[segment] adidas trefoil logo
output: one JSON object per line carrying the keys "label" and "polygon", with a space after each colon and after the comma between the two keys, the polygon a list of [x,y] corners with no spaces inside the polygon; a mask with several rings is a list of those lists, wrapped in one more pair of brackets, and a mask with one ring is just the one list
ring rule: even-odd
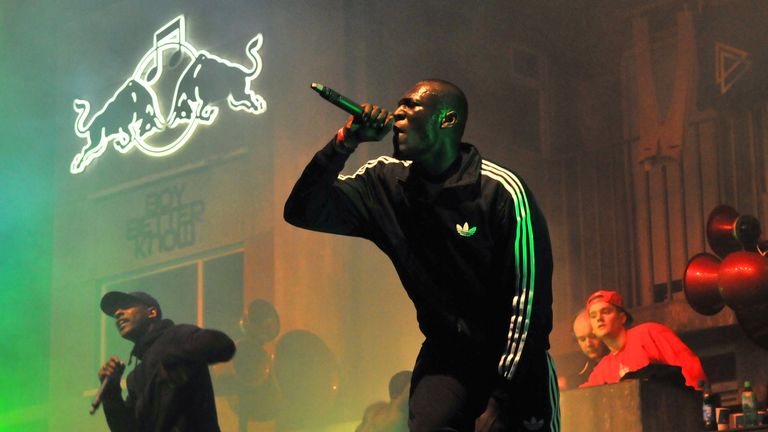
{"label": "adidas trefoil logo", "polygon": [[470,237],[475,234],[477,227],[471,227],[470,229],[468,222],[465,222],[463,226],[456,224],[456,229],[457,233],[463,237]]}
{"label": "adidas trefoil logo", "polygon": [[544,421],[543,419],[539,420],[532,416],[530,420],[526,421],[527,420],[523,420],[523,425],[525,429],[530,431],[534,431],[542,429],[544,425]]}

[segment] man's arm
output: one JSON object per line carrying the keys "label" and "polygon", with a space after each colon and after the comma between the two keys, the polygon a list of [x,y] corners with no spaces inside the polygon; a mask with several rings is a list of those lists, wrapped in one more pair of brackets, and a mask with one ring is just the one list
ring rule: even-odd
{"label": "man's arm", "polygon": [[119,384],[115,384],[116,391],[112,391],[108,397],[106,389],[105,392],[103,402],[102,402],[105,414],[106,420],[111,432],[134,432],[138,430],[135,419],[133,405],[131,402],[132,397],[130,395],[127,401],[123,401]]}
{"label": "man's arm", "polygon": [[507,330],[507,341],[498,366],[499,373],[507,379],[511,380],[523,355],[524,349],[544,350],[548,349],[548,336],[551,329],[552,317],[551,307],[552,299],[551,287],[552,265],[551,247],[545,219],[541,214],[529,190],[515,174],[495,164],[483,161],[483,174],[497,180],[505,190],[508,199],[501,223],[506,226],[506,242],[502,281],[504,288],[512,290],[511,315]]}
{"label": "man's arm", "polygon": [[386,110],[364,103],[363,119],[350,116],[346,124],[332,140],[314,156],[295,185],[284,207],[284,219],[293,225],[313,230],[338,234],[363,236],[368,218],[367,204],[369,200],[369,190],[366,184],[365,176],[355,176],[344,181],[339,180],[338,176],[350,154],[354,151],[359,143],[367,141],[378,141],[389,131],[392,121]]}
{"label": "man's arm", "polygon": [[163,358],[164,367],[172,367],[181,363],[203,363],[210,364],[228,361],[233,357],[236,349],[234,342],[231,338],[221,331],[209,329],[202,329],[195,326],[182,324],[177,326],[172,330],[176,333],[174,337],[174,345],[168,347],[168,351]]}
{"label": "man's arm", "polygon": [[102,403],[107,423],[111,432],[133,432],[137,430],[137,426],[135,422],[132,398],[130,394],[127,402],[123,400],[121,392],[120,380],[125,367],[125,364],[116,357],[112,356],[109,361],[102,366],[99,372],[99,376],[100,380],[108,379],[110,380],[104,390],[102,397]]}
{"label": "man's arm", "polygon": [[365,181],[362,177],[343,182],[337,178],[349,155],[339,150],[334,138],[313,157],[296,183],[284,206],[284,220],[295,226],[312,230],[343,235],[361,235],[362,228],[368,218],[365,204],[368,193]]}
{"label": "man's arm", "polygon": [[654,323],[648,323],[651,335],[655,345],[659,351],[659,355],[664,363],[681,367],[687,385],[701,390],[698,384],[699,381],[707,381],[706,375],[701,364],[700,360],[686,344],[669,328],[660,324]]}

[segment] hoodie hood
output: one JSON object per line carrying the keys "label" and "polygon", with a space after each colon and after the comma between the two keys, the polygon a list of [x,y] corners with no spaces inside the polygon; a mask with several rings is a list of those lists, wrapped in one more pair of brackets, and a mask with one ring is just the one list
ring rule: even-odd
{"label": "hoodie hood", "polygon": [[152,345],[165,331],[173,326],[174,322],[169,319],[162,319],[151,327],[149,331],[143,336],[140,339],[135,345],[130,355],[139,359],[142,360],[144,355]]}

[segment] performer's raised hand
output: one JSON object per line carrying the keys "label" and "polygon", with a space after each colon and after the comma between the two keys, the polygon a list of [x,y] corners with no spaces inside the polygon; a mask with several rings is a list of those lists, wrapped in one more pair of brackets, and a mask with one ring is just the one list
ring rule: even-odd
{"label": "performer's raised hand", "polygon": [[393,124],[393,116],[389,111],[378,106],[365,103],[361,105],[364,111],[361,116],[350,116],[337,137],[338,142],[351,152],[359,143],[364,142],[380,141],[391,129]]}
{"label": "performer's raised hand", "polygon": [[98,373],[99,379],[101,382],[105,379],[110,378],[114,382],[119,382],[125,369],[125,363],[115,356],[111,356],[111,357],[100,369]]}

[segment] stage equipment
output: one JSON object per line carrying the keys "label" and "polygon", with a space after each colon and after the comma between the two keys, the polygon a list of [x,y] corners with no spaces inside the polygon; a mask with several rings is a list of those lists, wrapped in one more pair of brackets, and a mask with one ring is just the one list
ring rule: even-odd
{"label": "stage equipment", "polygon": [[768,350],[768,304],[764,304],[751,306],[736,311],[737,320],[747,336],[751,340],[757,345]]}
{"label": "stage equipment", "polygon": [[719,271],[719,291],[724,301],[728,306],[737,311],[755,305],[768,304],[768,259],[755,252],[740,251],[731,253],[722,261]]}
{"label": "stage equipment", "polygon": [[697,312],[704,315],[714,315],[720,312],[725,306],[724,302],[719,290],[718,285],[719,271],[721,263],[720,259],[713,255],[708,253],[699,253],[689,260],[684,276],[684,292],[689,305]]}
{"label": "stage equipment", "polygon": [[330,421],[338,398],[340,382],[340,370],[335,355],[319,336],[306,330],[292,330],[281,336],[275,345],[274,375],[281,393],[281,402],[276,421],[277,430],[314,430]]}
{"label": "stage equipment", "polygon": [[709,246],[720,258],[707,253],[700,253],[691,258],[686,267],[683,280],[684,292],[689,305],[697,312],[704,315],[713,315],[721,311],[726,304],[735,312],[737,320],[749,339],[763,348],[768,349],[768,259],[765,255],[768,251],[768,242],[760,240],[761,229],[759,220],[752,215],[740,215],[734,208],[724,205],[719,205],[710,213],[706,228],[706,235]]}
{"label": "stage equipment", "polygon": [[750,215],[741,215],[732,207],[725,205],[720,205],[711,212],[708,219],[706,228],[707,240],[711,248],[721,259],[733,252],[741,250],[755,250],[756,245],[760,234],[760,225],[758,220],[754,217]]}

